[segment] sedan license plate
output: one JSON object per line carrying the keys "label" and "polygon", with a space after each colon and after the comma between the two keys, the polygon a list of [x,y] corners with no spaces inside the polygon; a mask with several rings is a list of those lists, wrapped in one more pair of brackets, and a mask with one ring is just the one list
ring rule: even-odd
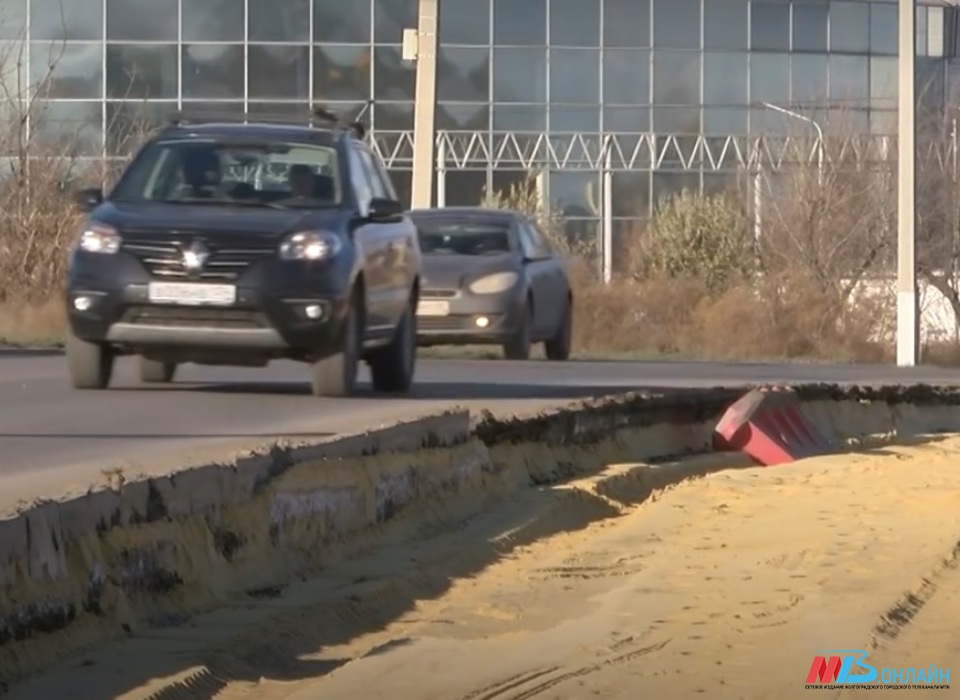
{"label": "sedan license plate", "polygon": [[185,305],[195,306],[202,305],[229,306],[236,302],[236,287],[232,285],[214,284],[184,283],[150,282],[148,289],[150,303]]}
{"label": "sedan license plate", "polygon": [[449,301],[431,300],[420,300],[418,304],[417,313],[421,316],[428,316],[433,317],[450,315]]}

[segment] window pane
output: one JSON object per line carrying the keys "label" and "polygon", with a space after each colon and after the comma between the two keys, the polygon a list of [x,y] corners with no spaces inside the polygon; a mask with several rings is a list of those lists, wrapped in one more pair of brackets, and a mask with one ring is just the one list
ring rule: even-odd
{"label": "window pane", "polygon": [[651,30],[651,0],[604,0],[604,15],[603,46],[608,47],[646,48],[651,46],[650,40]]}
{"label": "window pane", "polygon": [[[261,115],[269,117],[279,117],[302,123],[309,123],[310,110],[308,102],[282,102],[270,101],[264,102],[248,101],[247,106],[247,112],[251,115]],[[349,109],[337,103],[330,103],[329,108],[345,118],[349,117]]]}
{"label": "window pane", "polygon": [[[745,108],[723,107],[710,107],[703,110],[703,132],[708,135],[723,136],[738,136],[748,134],[748,118],[749,110]],[[710,152],[714,158],[720,158],[722,147],[716,152]]]}
{"label": "window pane", "polygon": [[309,24],[309,0],[248,0],[248,37],[250,42],[308,42],[310,33]]}
{"label": "window pane", "polygon": [[245,35],[245,20],[243,3],[236,0],[182,0],[182,28],[183,40],[189,42],[243,42]]}
{"label": "window pane", "polygon": [[929,7],[927,10],[927,48],[926,55],[932,57],[944,57],[944,44],[946,37],[944,7]]}
{"label": "window pane", "polygon": [[438,100],[485,102],[489,100],[490,76],[490,51],[485,48],[440,48],[437,64],[437,82]]}
{"label": "window pane", "polygon": [[375,103],[374,108],[374,125],[377,130],[392,131],[408,131],[413,129],[414,120],[413,103]]}
{"label": "window pane", "polygon": [[103,11],[102,0],[32,0],[30,7],[30,32],[32,40],[103,40]]}
{"label": "window pane", "polygon": [[546,46],[546,0],[525,0],[521,2],[514,0],[493,0],[493,43],[499,45],[523,45]]}
{"label": "window pane", "polygon": [[790,5],[753,2],[751,10],[751,46],[752,50],[787,51],[790,47]]}
{"label": "window pane", "polygon": [[119,99],[176,99],[178,88],[178,50],[176,45],[145,46],[141,45],[108,45],[106,49],[106,92],[108,97]]}
{"label": "window pane", "polygon": [[415,100],[415,66],[403,63],[401,49],[397,47],[376,46],[374,56],[374,95],[377,100],[382,99],[400,101]]}
{"label": "window pane", "polygon": [[703,80],[704,96],[703,101],[705,105],[722,105],[741,106],[748,103],[748,93],[749,57],[747,53],[730,53],[708,52],[704,54],[704,76]]}
{"label": "window pane", "polygon": [[[418,24],[417,9],[417,3],[409,0],[374,0],[374,41],[380,43],[401,44],[404,28],[417,28]],[[337,39],[338,42],[344,39]]]}
{"label": "window pane", "polygon": [[600,54],[599,50],[589,49],[552,49],[549,56],[550,68],[550,102],[593,104],[599,103]]}
{"label": "window pane", "polygon": [[942,60],[936,58],[918,57],[916,69],[916,87],[919,98],[921,104],[928,108],[933,109],[942,107],[944,95],[944,65]]}
{"label": "window pane", "polygon": [[92,156],[100,154],[102,147],[102,104],[98,102],[52,102],[39,102],[32,138],[37,139],[66,156]]}
{"label": "window pane", "polygon": [[870,28],[869,3],[862,2],[832,2],[830,8],[830,50],[836,52],[867,53],[870,48]]}
{"label": "window pane", "polygon": [[444,46],[460,44],[465,45],[488,45],[490,41],[490,0],[443,0],[440,15],[440,29],[439,34],[440,44]]}
{"label": "window pane", "polygon": [[190,44],[184,46],[182,52],[182,94],[184,98],[225,99],[244,99],[244,49],[242,45],[208,44]]}
{"label": "window pane", "polygon": [[876,106],[887,107],[896,107],[895,103],[898,93],[898,59],[890,57],[875,57],[870,59],[870,96]]}
{"label": "window pane", "polygon": [[249,76],[248,95],[250,99],[275,99],[304,100],[309,97],[309,51],[307,47],[278,45],[250,45],[248,49],[248,70]]}
{"label": "window pane", "polygon": [[0,5],[0,39],[15,39],[24,38],[26,34],[28,15],[28,4],[27,0],[4,0]]}
{"label": "window pane", "polygon": [[563,106],[554,105],[550,106],[550,131],[554,133],[560,132],[575,133],[579,132],[590,133],[598,133],[600,126],[600,111],[598,107]]}
{"label": "window pane", "polygon": [[178,9],[178,0],[106,0],[107,25],[106,32],[108,41],[177,41],[179,32]]}
{"label": "window pane", "polygon": [[700,46],[701,0],[654,0],[653,9],[653,45],[657,48],[696,49]]}
{"label": "window pane", "polygon": [[[640,133],[650,131],[650,109],[646,107],[605,106],[603,112],[603,122],[604,130],[608,132]],[[630,158],[632,154],[632,148],[637,144],[633,143],[629,149],[625,149],[625,157]],[[624,142],[620,141],[622,149]],[[626,150],[630,150],[629,154]]]}
{"label": "window pane", "polygon": [[[183,110],[191,115],[201,117],[242,116],[245,112],[243,100],[233,101],[227,101],[196,99],[183,99]],[[304,105],[293,117],[301,117],[309,111]],[[252,114],[256,112],[258,103],[249,103],[248,112]],[[275,108],[274,113],[278,111],[285,114],[287,105],[283,105],[279,110]]]}
{"label": "window pane", "polygon": [[829,58],[830,80],[830,95],[831,101],[841,101],[852,106],[864,106],[869,97],[869,81],[868,72],[869,60],[867,56],[857,56],[835,55]]}
{"label": "window pane", "polygon": [[638,104],[642,105],[650,103],[650,50],[613,49],[605,51],[603,61],[603,102],[609,104]]}
{"label": "window pane", "polygon": [[601,0],[550,0],[550,46],[599,47],[600,34]]}
{"label": "window pane", "polygon": [[704,0],[704,48],[710,49],[733,50],[746,50],[748,46],[749,27],[748,4],[747,0]]}
{"label": "window pane", "polygon": [[535,103],[546,101],[546,88],[547,68],[546,51],[542,49],[518,48],[494,48],[493,102],[512,102]]}
{"label": "window pane", "polygon": [[871,3],[870,12],[870,53],[894,55],[898,53],[898,8],[895,4],[877,3]]}
{"label": "window pane", "polygon": [[788,54],[774,54],[752,53],[750,57],[751,72],[750,77],[751,92],[750,97],[750,102],[760,102],[767,101],[776,103],[788,101],[790,97],[789,93],[790,79],[790,60]]}
{"label": "window pane", "polygon": [[40,96],[46,99],[64,98],[71,99],[95,99],[103,97],[103,45],[99,43],[65,43],[57,41],[49,44],[41,43],[32,43],[30,53],[30,84],[35,86]]}
{"label": "window pane", "polygon": [[799,105],[816,106],[820,105],[828,98],[828,60],[826,55],[794,55],[792,63],[792,102]]}
{"label": "window pane", "polygon": [[513,105],[493,105],[493,131],[499,131],[540,132],[546,130],[546,104],[530,105],[517,104]]}
{"label": "window pane", "polygon": [[895,135],[897,132],[898,122],[896,110],[875,110],[870,113],[870,129],[872,133],[883,135]]}
{"label": "window pane", "polygon": [[141,145],[145,133],[166,121],[171,113],[176,110],[176,102],[155,102],[136,101],[132,102],[107,102],[105,111],[106,139],[107,152],[113,155],[126,155]]}
{"label": "window pane", "polygon": [[793,4],[793,50],[802,51],[825,52],[828,47],[828,24],[829,4]]}
{"label": "window pane", "polygon": [[652,111],[652,125],[653,131],[668,134],[675,134],[692,135],[701,133],[700,117],[702,111],[697,107],[654,107]]}
{"label": "window pane", "polygon": [[[314,41],[321,42],[350,43],[364,43],[370,41],[371,7],[369,0],[314,0]],[[237,0],[225,0],[229,2]],[[446,12],[446,2],[444,6]]]}
{"label": "window pane", "polygon": [[436,117],[436,128],[442,130],[467,131],[486,131],[489,127],[490,108],[488,104],[474,104],[460,103],[450,104],[440,103],[437,108]]}
{"label": "window pane", "polygon": [[700,104],[700,65],[701,53],[658,51],[653,52],[654,79],[653,84],[653,103],[659,105],[689,105]]}
{"label": "window pane", "polygon": [[362,101],[371,98],[371,61],[370,48],[365,46],[336,46],[327,44],[314,46],[314,80],[313,93],[314,99],[323,102],[331,100],[351,100]]}

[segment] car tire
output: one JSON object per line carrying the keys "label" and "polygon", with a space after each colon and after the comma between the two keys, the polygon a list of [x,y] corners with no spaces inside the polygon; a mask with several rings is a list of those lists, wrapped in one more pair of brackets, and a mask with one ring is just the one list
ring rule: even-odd
{"label": "car tire", "polygon": [[530,356],[532,343],[532,331],[531,326],[533,315],[531,306],[529,302],[524,312],[522,324],[514,336],[503,346],[504,358],[510,360],[528,360]]}
{"label": "car tire", "polygon": [[406,393],[412,385],[416,365],[417,347],[415,306],[409,304],[396,329],[394,337],[388,345],[372,352],[369,361],[374,391],[389,393]]}
{"label": "car tire", "polygon": [[148,384],[163,384],[170,383],[176,374],[177,364],[170,362],[162,362],[139,356],[139,373],[141,382]]}
{"label": "car tire", "polygon": [[108,387],[112,378],[115,358],[114,354],[110,348],[103,344],[82,340],[69,331],[67,338],[65,350],[71,382],[74,389],[85,390],[101,390]]}
{"label": "car tire", "polygon": [[573,310],[572,303],[568,298],[560,326],[557,330],[553,337],[546,341],[544,345],[545,353],[548,360],[553,361],[565,361],[569,359],[571,354],[572,344]]}
{"label": "car tire", "polygon": [[315,361],[312,366],[311,385],[311,393],[318,397],[347,397],[353,395],[356,390],[358,368],[361,351],[361,339],[363,334],[360,304],[356,296],[351,302],[344,316],[340,351],[331,356]]}

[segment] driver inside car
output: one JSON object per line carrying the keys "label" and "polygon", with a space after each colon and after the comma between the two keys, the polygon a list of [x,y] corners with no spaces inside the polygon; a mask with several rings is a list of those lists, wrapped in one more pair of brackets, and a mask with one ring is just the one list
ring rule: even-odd
{"label": "driver inside car", "polygon": [[181,161],[181,171],[184,182],[184,187],[181,191],[182,195],[193,198],[212,198],[218,196],[222,179],[222,172],[220,159],[215,150],[207,148],[197,148],[186,151],[183,155]]}
{"label": "driver inside car", "polygon": [[309,166],[301,164],[295,164],[290,167],[288,174],[288,181],[291,192],[291,196],[297,198],[312,198],[314,195],[314,186],[313,171]]}

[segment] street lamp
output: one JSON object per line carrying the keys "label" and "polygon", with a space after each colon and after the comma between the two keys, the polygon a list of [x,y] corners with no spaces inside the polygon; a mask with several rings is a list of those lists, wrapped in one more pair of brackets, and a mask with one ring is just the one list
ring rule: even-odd
{"label": "street lamp", "polygon": [[916,194],[916,90],[915,80],[916,54],[915,0],[899,0],[898,97],[898,232],[897,297],[897,365],[902,366],[916,366],[919,354],[919,317],[915,250]]}
{"label": "street lamp", "polygon": [[765,102],[761,104],[766,108],[783,114],[789,117],[803,121],[811,125],[815,128],[818,137],[817,156],[818,178],[818,185],[822,186],[824,177],[824,138],[823,131],[819,123],[812,118],[799,113],[771,103]]}

